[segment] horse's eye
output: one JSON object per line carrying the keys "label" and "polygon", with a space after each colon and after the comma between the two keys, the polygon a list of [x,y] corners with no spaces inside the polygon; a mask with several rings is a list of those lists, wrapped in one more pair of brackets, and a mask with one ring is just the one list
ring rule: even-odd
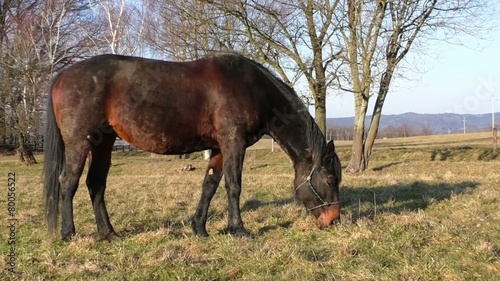
{"label": "horse's eye", "polygon": [[332,185],[335,184],[335,178],[332,176],[328,176],[327,179],[327,183],[328,185]]}

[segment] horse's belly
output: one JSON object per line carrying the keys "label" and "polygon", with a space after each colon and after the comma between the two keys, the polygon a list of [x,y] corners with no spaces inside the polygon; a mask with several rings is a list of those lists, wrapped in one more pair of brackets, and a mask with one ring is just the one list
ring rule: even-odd
{"label": "horse's belly", "polygon": [[210,137],[201,135],[195,132],[192,132],[173,130],[164,131],[151,129],[147,129],[147,126],[138,126],[130,125],[126,126],[119,123],[109,122],[119,137],[138,148],[150,152],[160,154],[181,154],[210,149],[218,148],[217,142]]}

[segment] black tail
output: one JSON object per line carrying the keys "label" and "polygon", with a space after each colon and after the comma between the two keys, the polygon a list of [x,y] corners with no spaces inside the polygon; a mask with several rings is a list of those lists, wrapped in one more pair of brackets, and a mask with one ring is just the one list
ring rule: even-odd
{"label": "black tail", "polygon": [[45,212],[45,217],[47,222],[48,230],[50,236],[54,236],[57,226],[59,213],[60,189],[59,177],[62,171],[64,163],[64,145],[60,131],[55,118],[52,100],[52,89],[54,84],[58,77],[56,77],[49,88],[48,99],[46,114],[47,121],[46,126],[44,150],[44,165],[43,169],[44,177],[44,190]]}

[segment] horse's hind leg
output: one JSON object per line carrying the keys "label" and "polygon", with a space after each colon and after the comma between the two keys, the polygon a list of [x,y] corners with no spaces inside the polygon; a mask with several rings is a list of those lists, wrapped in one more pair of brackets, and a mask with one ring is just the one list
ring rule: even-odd
{"label": "horse's hind leg", "polygon": [[207,215],[210,202],[214,195],[220,182],[222,175],[222,167],[223,161],[221,151],[213,150],[206,172],[205,177],[203,182],[202,195],[192,222],[192,228],[195,234],[199,236],[207,237],[208,235],[206,228]]}
{"label": "horse's hind leg", "polygon": [[109,218],[105,203],[104,196],[106,185],[106,180],[111,163],[111,154],[113,145],[116,137],[112,134],[110,135],[105,135],[100,143],[92,147],[92,156],[86,182],[90,195],[95,216],[98,232],[101,238],[111,241],[118,237],[111,224]]}
{"label": "horse's hind leg", "polygon": [[85,163],[88,152],[90,148],[90,143],[86,140],[78,142],[67,142],[65,149],[65,163],[64,168],[59,178],[62,189],[62,209],[61,211],[62,215],[61,234],[63,240],[68,241],[74,236],[75,232],[73,213],[73,198],[76,192],[78,185]]}

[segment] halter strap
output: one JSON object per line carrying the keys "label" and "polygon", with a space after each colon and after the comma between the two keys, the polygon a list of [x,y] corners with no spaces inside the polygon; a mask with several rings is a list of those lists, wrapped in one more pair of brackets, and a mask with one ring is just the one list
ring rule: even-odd
{"label": "halter strap", "polygon": [[323,203],[312,208],[306,208],[309,212],[322,207],[333,205],[339,205],[339,201],[327,202],[322,198],[319,195],[316,190],[313,186],[311,182],[312,176],[316,168],[314,165],[310,173],[305,180],[305,181],[298,185],[295,189],[295,194],[299,188],[305,184],[308,183],[311,190],[316,197]]}

